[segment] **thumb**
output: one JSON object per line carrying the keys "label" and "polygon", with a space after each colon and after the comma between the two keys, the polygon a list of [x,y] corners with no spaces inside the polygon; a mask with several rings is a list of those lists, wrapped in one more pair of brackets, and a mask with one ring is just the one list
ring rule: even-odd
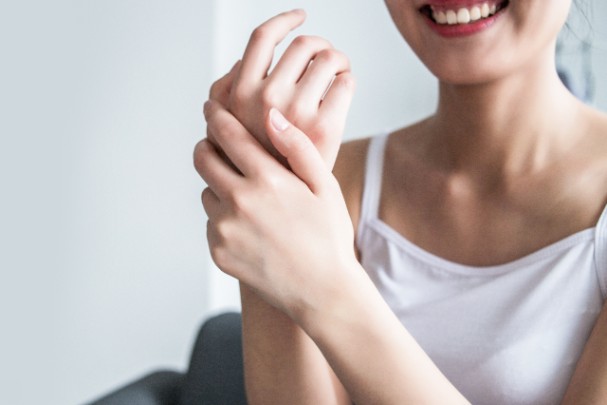
{"label": "thumb", "polygon": [[301,131],[288,121],[281,112],[275,108],[271,108],[266,121],[266,128],[269,139],[280,154],[286,158],[289,165],[294,174],[307,184],[314,194],[319,192],[327,178],[328,170],[322,157],[308,136]]}

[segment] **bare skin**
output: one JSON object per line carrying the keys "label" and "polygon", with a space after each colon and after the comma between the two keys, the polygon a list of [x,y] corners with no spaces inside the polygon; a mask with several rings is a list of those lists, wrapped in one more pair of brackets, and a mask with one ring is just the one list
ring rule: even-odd
{"label": "bare skin", "polygon": [[[230,72],[211,86],[210,99],[223,103],[251,131],[263,146],[284,163],[284,159],[269,141],[265,132],[265,123],[258,117],[266,115],[271,107],[277,107],[300,128],[304,129],[322,155],[329,168],[335,161],[344,124],[354,85],[347,58],[322,38],[299,36],[292,42],[270,76],[267,72],[276,46],[288,32],[301,24],[306,16],[300,9],[274,17],[261,25],[252,34],[242,61],[237,62]],[[347,393],[315,343],[292,319],[265,301],[245,283],[240,283],[242,308],[244,368],[247,399],[250,404],[280,403],[301,404],[313,403],[336,404],[350,403]],[[305,72],[311,59],[315,60],[314,70],[308,72],[306,81],[295,81]],[[327,92],[320,109],[320,98],[332,81],[331,90]],[[212,134],[208,138],[215,144]]]}
{"label": "bare skin", "polygon": [[[464,77],[459,63],[439,65],[431,59],[425,62],[444,80],[441,84],[439,106],[435,115],[422,122],[395,132],[390,137],[385,164],[380,216],[387,224],[424,249],[452,261],[475,266],[499,264],[514,260],[581,230],[594,226],[607,200],[607,181],[607,118],[573,99],[555,76],[551,52],[530,52],[528,62],[496,77],[493,67],[478,70],[476,78]],[[288,403],[348,403],[352,398],[358,403],[457,403],[463,400],[442,377],[380,301],[364,280],[357,277],[353,283],[343,282],[345,294],[336,294],[336,301],[307,301],[308,310],[294,311],[280,298],[243,284],[243,309],[245,317],[245,370],[251,403],[274,403],[281,397]],[[597,404],[607,402],[607,359],[604,355],[607,339],[604,310],[586,347],[563,403]],[[346,143],[341,149],[334,172],[339,181],[353,224],[357,226],[367,140]],[[512,11],[519,26],[525,27],[523,14],[513,5]],[[376,380],[377,375],[396,375],[395,381],[383,381],[386,387]],[[394,20],[414,21],[405,11]],[[383,335],[373,335],[368,329],[380,330]],[[375,363],[378,357],[395,361]],[[388,6],[397,9],[398,2],[392,0]],[[447,55],[446,60],[455,60],[459,55]],[[417,40],[409,37],[415,50]],[[210,168],[201,168],[207,177]],[[385,337],[398,336],[398,342]],[[363,345],[366,353],[356,352]],[[225,136],[216,128],[218,138]],[[407,369],[413,362],[416,369]]]}

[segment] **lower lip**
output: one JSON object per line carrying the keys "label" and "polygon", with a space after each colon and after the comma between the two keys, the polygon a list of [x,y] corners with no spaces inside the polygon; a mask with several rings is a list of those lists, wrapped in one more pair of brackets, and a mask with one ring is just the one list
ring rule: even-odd
{"label": "lower lip", "polygon": [[466,24],[456,24],[452,25],[444,24],[438,24],[426,15],[424,17],[429,25],[435,32],[444,37],[451,38],[469,36],[485,30],[492,26],[501,16],[504,10],[500,10],[499,12],[490,17]]}

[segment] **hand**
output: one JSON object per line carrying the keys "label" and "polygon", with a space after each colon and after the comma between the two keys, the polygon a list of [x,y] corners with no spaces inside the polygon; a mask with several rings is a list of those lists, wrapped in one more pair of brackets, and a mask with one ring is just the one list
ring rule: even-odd
{"label": "hand", "polygon": [[206,140],[200,141],[195,150],[195,167],[209,186],[202,194],[203,205],[209,218],[207,234],[212,257],[221,270],[245,283],[255,290],[268,302],[295,319],[302,308],[311,305],[311,300],[332,296],[350,269],[357,264],[353,248],[353,229],[338,183],[307,136],[285,120],[277,110],[272,109],[265,121],[265,129],[272,144],[287,159],[292,171],[288,170],[273,158],[233,115],[218,103],[209,101],[204,108],[208,128],[237,170],[228,165],[218,154],[216,148]]}
{"label": "hand", "polygon": [[[291,122],[308,136],[319,151],[328,167],[332,169],[338,151],[354,89],[354,82],[347,57],[335,49],[324,39],[312,36],[299,36],[289,46],[273,70],[269,72],[275,48],[288,33],[303,23],[306,15],[301,9],[276,15],[253,31],[241,62],[237,63],[227,75],[215,82],[211,88],[210,99],[218,101],[225,106],[264,147],[280,160],[285,161],[269,140],[265,131],[265,120],[271,107],[278,108]],[[209,140],[214,141],[213,136],[209,133]]]}

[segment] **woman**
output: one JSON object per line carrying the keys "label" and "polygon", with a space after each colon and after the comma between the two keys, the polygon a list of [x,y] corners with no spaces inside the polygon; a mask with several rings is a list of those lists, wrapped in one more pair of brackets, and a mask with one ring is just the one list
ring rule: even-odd
{"label": "woman", "polygon": [[241,63],[214,85],[205,108],[209,138],[196,146],[195,165],[208,185],[201,198],[209,218],[207,233],[213,259],[223,271],[241,280],[246,391],[250,404],[356,404],[456,403],[503,404],[607,403],[607,310],[601,310],[607,293],[607,168],[607,117],[577,101],[561,84],[554,65],[555,39],[567,16],[571,0],[490,0],[385,0],[401,35],[440,82],[439,103],[434,116],[392,133],[342,145],[332,176],[331,172],[353,87],[347,59],[322,39],[311,37],[296,38],[272,72],[268,71],[275,45],[306,18],[300,10],[281,14],[255,29]]}

